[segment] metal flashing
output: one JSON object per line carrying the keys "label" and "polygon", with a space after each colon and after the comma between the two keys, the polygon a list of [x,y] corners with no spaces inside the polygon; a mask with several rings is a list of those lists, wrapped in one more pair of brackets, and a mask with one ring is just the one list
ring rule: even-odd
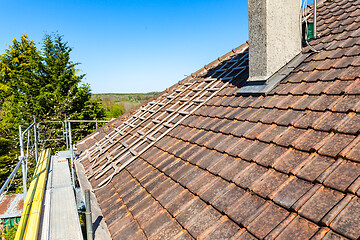
{"label": "metal flashing", "polygon": [[281,69],[266,80],[260,81],[247,81],[246,84],[237,91],[237,94],[242,95],[266,95],[274,88],[284,79],[312,53],[307,53],[305,54],[301,53],[296,56],[287,64],[283,67]]}

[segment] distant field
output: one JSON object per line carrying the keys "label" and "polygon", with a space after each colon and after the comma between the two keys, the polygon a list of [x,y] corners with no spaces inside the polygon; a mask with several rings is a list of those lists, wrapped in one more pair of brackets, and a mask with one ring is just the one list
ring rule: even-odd
{"label": "distant field", "polygon": [[92,98],[100,98],[101,102],[104,106],[106,110],[107,117],[111,119],[111,118],[115,118],[129,111],[133,108],[146,101],[158,95],[160,93],[156,92],[151,92],[149,93],[141,93],[121,94],[111,93],[97,94],[93,94]]}

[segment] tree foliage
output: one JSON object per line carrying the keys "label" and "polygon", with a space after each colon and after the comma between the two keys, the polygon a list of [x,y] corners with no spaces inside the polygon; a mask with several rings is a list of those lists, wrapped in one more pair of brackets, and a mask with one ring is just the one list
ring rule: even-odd
{"label": "tree foliage", "polygon": [[[70,56],[72,50],[59,34],[46,34],[43,39],[40,49],[36,46],[34,41],[30,40],[28,36],[24,33],[19,40],[14,39],[11,44],[0,57],[0,105],[1,109],[0,116],[0,144],[4,143],[12,146],[8,152],[11,152],[15,150],[14,146],[18,145],[18,125],[28,126],[36,116],[37,121],[56,120],[63,120],[66,114],[68,119],[102,119],[105,115],[105,111],[101,104],[95,100],[91,100],[91,91],[89,85],[83,83],[84,74],[79,74],[77,67],[79,63],[72,62]],[[89,133],[88,129],[81,128],[81,135],[76,137],[80,138]],[[2,164],[4,155],[10,155],[12,154],[0,152],[0,165]]]}

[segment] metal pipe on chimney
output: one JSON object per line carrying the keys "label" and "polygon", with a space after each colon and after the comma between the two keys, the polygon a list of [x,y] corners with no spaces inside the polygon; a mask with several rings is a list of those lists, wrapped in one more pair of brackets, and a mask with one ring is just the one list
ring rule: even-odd
{"label": "metal pipe on chimney", "polygon": [[317,0],[314,0],[314,4],[313,15],[314,19],[313,22],[313,27],[314,37],[316,40],[317,36]]}

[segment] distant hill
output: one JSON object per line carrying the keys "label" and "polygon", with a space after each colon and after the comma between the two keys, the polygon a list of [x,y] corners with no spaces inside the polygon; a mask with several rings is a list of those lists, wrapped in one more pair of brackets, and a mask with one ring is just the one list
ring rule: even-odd
{"label": "distant hill", "polygon": [[118,117],[119,116],[128,112],[135,107],[144,102],[158,95],[160,93],[158,92],[151,92],[149,93],[131,93],[127,94],[117,93],[108,93],[94,94],[93,93],[92,98],[99,98],[101,102],[104,106],[106,110],[106,114],[109,119]]}

